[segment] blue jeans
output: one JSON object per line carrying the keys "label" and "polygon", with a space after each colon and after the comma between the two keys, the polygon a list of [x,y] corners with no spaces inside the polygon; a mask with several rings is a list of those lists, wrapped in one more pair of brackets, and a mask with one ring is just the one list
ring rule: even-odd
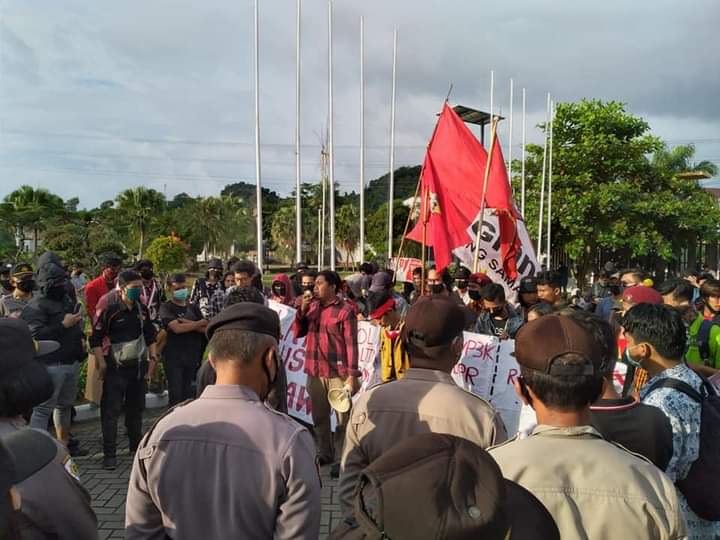
{"label": "blue jeans", "polygon": [[53,416],[55,427],[69,430],[71,419],[71,409],[75,401],[77,394],[79,366],[79,361],[72,364],[55,364],[47,367],[53,383],[53,393],[50,399],[34,408],[30,421],[30,427],[38,429],[47,430],[50,417]]}

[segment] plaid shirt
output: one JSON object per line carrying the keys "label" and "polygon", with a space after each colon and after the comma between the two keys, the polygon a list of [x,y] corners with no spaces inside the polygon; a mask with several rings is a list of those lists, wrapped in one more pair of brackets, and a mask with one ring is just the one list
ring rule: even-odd
{"label": "plaid shirt", "polygon": [[299,308],[293,326],[293,331],[296,338],[306,337],[304,370],[307,375],[324,378],[347,377],[347,376],[362,377],[358,367],[357,317],[351,306],[337,297],[333,302],[326,306],[322,306],[319,302],[315,301],[310,304],[307,314],[303,315]]}

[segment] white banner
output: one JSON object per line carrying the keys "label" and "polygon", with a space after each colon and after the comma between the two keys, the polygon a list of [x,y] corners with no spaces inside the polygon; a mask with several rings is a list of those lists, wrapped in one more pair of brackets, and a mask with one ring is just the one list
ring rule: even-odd
{"label": "white banner", "polygon": [[390,269],[395,270],[397,264],[397,271],[395,275],[395,280],[398,282],[412,282],[413,278],[413,271],[417,268],[422,268],[422,260],[415,258],[402,257],[398,260],[395,256],[391,260]]}
{"label": "white banner", "polygon": [[[307,390],[307,376],[304,371],[305,349],[305,338],[295,339],[291,328],[297,312],[294,308],[269,300],[268,307],[278,313],[281,325],[281,338],[279,356],[286,369],[288,386],[287,390],[288,414],[297,418],[312,425],[312,406],[309,394]],[[379,327],[375,326],[368,322],[360,321],[358,325],[358,366],[363,375],[360,393],[379,381],[379,373],[377,367],[377,359],[379,348]]]}
{"label": "white banner", "polygon": [[[536,256],[525,225],[523,221],[518,220],[518,233],[521,244],[521,250],[517,257],[517,264],[518,276],[514,279],[508,278],[503,270],[500,249],[500,234],[497,217],[493,209],[486,209],[483,230],[483,234],[481,238],[479,256],[479,270],[487,274],[493,282],[502,284],[505,289],[507,301],[517,303],[519,286],[522,278],[534,276],[540,269]],[[457,248],[453,252],[467,268],[473,269],[475,250],[475,240],[470,244]],[[479,221],[477,219],[468,230],[469,237],[475,239]]]}

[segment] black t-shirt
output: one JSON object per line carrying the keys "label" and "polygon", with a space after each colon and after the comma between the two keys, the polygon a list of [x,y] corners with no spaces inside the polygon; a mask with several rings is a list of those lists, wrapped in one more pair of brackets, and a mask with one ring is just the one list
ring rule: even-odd
{"label": "black t-shirt", "polygon": [[631,451],[639,454],[649,459],[661,470],[665,470],[672,456],[673,450],[672,428],[669,419],[660,409],[637,402],[630,396],[618,399],[606,399],[600,400],[591,407],[592,424],[607,440],[618,443]]}
{"label": "black t-shirt", "polygon": [[509,318],[507,317],[500,319],[491,316],[490,319],[492,323],[495,336],[499,337],[503,336],[506,332],[507,327]]}
{"label": "black t-shirt", "polygon": [[178,334],[173,333],[169,328],[170,323],[178,319],[183,319],[191,321],[197,321],[203,318],[198,306],[191,303],[181,306],[171,302],[164,302],[160,308],[159,315],[163,326],[167,331],[167,341],[163,354],[165,361],[186,366],[195,366],[200,365],[207,342],[204,334],[194,331]]}

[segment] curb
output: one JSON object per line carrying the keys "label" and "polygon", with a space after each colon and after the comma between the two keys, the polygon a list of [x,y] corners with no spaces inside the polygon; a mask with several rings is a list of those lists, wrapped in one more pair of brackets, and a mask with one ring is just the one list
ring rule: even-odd
{"label": "curb", "polygon": [[[86,403],[75,407],[76,414],[75,421],[79,422],[96,419],[100,418],[100,408],[97,404],[91,403]],[[150,409],[153,408],[160,408],[168,405],[168,392],[164,390],[162,394],[146,393],[145,400],[145,407]]]}

